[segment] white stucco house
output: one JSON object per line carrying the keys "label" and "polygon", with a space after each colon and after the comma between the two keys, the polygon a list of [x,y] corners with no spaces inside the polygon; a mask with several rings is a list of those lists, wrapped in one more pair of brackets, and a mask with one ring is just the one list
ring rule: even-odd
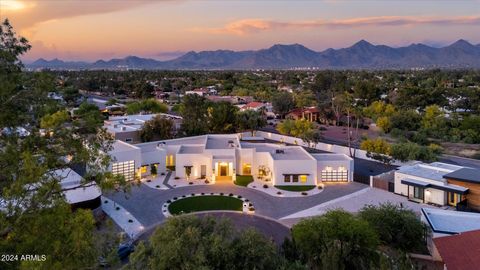
{"label": "white stucco house", "polygon": [[278,143],[267,143],[263,141],[243,141],[240,134],[229,134],[227,135],[206,135],[159,141],[132,145],[121,141],[116,141],[110,154],[114,161],[110,167],[113,173],[122,174],[129,180],[150,174],[152,166],[156,167],[158,174],[167,172],[167,168],[173,169],[175,166],[175,175],[180,178],[197,179],[208,179],[214,182],[224,180],[234,181],[237,175],[251,175],[257,179],[268,181],[275,185],[316,185],[323,181],[353,181],[353,159],[343,154],[310,154],[301,146],[288,146]]}
{"label": "white stucco house", "polygon": [[456,206],[465,196],[468,193],[469,189],[463,186],[451,184],[445,176],[453,172],[463,169],[464,167],[438,162],[434,162],[429,164],[419,163],[400,167],[395,173],[395,185],[394,192],[407,197],[412,200],[424,203],[429,203],[439,205],[449,205]]}

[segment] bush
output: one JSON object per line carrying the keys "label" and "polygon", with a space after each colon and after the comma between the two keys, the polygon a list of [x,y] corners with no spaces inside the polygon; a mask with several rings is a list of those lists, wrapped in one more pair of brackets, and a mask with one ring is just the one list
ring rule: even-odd
{"label": "bush", "polygon": [[309,193],[305,192],[300,193],[305,196],[308,195],[308,194]]}
{"label": "bush", "polygon": [[174,179],[177,180],[181,178],[176,176]]}
{"label": "bush", "polygon": [[383,243],[408,252],[417,252],[422,251],[425,247],[424,233],[427,228],[417,217],[413,211],[399,207],[390,203],[386,203],[379,206],[372,206],[374,205],[365,206],[359,213],[360,218],[368,222],[377,233],[380,239]]}
{"label": "bush", "polygon": [[264,184],[263,187],[263,188],[267,189],[265,188],[268,188],[268,185],[266,184]]}

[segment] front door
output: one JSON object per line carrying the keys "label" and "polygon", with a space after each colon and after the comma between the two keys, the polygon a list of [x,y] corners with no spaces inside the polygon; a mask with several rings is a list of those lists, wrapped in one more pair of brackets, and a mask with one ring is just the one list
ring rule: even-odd
{"label": "front door", "polygon": [[227,176],[228,174],[228,165],[226,164],[221,164],[220,167],[220,176]]}
{"label": "front door", "polygon": [[206,176],[206,165],[201,165],[201,178],[205,178]]}

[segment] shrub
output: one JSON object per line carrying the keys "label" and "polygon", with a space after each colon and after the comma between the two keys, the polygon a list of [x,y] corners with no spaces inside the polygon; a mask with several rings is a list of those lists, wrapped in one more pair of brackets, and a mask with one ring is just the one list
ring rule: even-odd
{"label": "shrub", "polygon": [[171,200],[167,200],[167,203],[171,203]]}
{"label": "shrub", "polygon": [[283,193],[279,191],[278,190],[277,194],[280,195]]}
{"label": "shrub", "polygon": [[193,182],[189,182],[189,185],[193,185]]}
{"label": "shrub", "polygon": [[120,210],[120,207],[116,207],[116,210]]}
{"label": "shrub", "polygon": [[177,177],[177,176],[173,178],[176,180],[180,179],[180,177]]}
{"label": "shrub", "polygon": [[268,185],[266,184],[264,184],[263,187],[263,188],[267,189],[265,188],[268,188]]}
{"label": "shrub", "polygon": [[208,184],[211,182],[209,180],[205,180],[205,183]]}
{"label": "shrub", "polygon": [[308,195],[308,194],[309,193],[305,192],[300,193],[305,196]]}
{"label": "shrub", "polygon": [[131,219],[128,220],[129,223],[133,223],[133,220]]}

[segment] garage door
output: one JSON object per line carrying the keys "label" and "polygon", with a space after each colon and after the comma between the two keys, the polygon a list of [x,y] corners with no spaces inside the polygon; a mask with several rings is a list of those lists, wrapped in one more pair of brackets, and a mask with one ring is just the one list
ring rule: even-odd
{"label": "garage door", "polygon": [[125,179],[125,180],[130,181],[134,180],[135,170],[135,162],[136,161],[132,160],[130,161],[113,163],[112,166],[112,173],[115,175],[124,175]]}
{"label": "garage door", "polygon": [[322,170],[321,173],[321,181],[328,182],[344,182],[348,181],[348,170],[344,170],[340,171],[336,170]]}

